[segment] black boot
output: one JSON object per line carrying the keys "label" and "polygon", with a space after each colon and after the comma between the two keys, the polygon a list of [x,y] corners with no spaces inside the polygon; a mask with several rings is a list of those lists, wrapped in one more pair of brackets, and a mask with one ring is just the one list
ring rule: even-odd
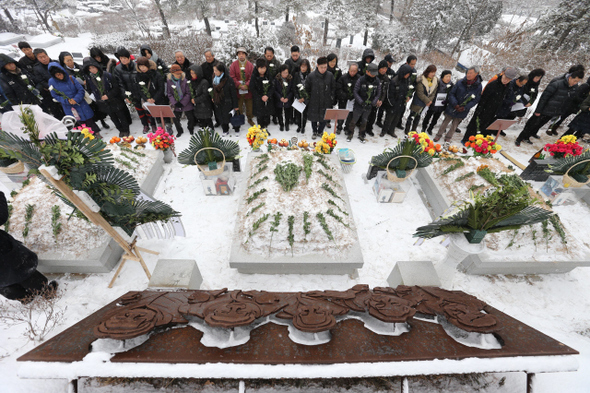
{"label": "black boot", "polygon": [[406,123],[405,129],[404,131],[406,135],[411,131],[412,120],[413,119],[409,118]]}
{"label": "black boot", "polygon": [[102,127],[106,129],[110,129],[110,126],[104,121],[106,120],[102,120],[100,121],[102,126]]}
{"label": "black boot", "polygon": [[282,115],[281,117],[278,118],[279,125],[280,127],[280,131],[284,131],[285,127]]}

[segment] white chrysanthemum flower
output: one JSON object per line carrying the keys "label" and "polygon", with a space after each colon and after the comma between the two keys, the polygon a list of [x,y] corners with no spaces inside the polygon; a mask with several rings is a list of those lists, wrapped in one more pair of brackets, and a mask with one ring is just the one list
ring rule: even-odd
{"label": "white chrysanthemum flower", "polygon": [[213,88],[209,88],[208,91],[209,92],[213,91]]}
{"label": "white chrysanthemum flower", "polygon": [[125,91],[125,93],[127,96],[131,96],[133,94],[129,91]]}
{"label": "white chrysanthemum flower", "polygon": [[262,82],[263,84],[267,84],[270,82],[267,80],[263,80]]}
{"label": "white chrysanthemum flower", "polygon": [[519,95],[515,97],[517,98],[516,99],[517,101],[521,99],[521,97],[523,96]]}
{"label": "white chrysanthemum flower", "polygon": [[102,80],[100,79],[102,78],[98,77],[95,79],[100,82]]}
{"label": "white chrysanthemum flower", "polygon": [[141,81],[140,80],[139,85],[144,86],[145,84],[145,82]]}
{"label": "white chrysanthemum flower", "polygon": [[283,82],[283,84],[286,88],[288,85],[288,83],[287,82]]}
{"label": "white chrysanthemum flower", "polygon": [[50,85],[49,88],[50,91],[54,90],[54,86],[52,85]]}

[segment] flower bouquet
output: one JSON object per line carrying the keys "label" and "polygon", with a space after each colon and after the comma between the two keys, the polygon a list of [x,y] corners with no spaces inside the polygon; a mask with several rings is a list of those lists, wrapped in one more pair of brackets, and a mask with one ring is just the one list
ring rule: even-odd
{"label": "flower bouquet", "polygon": [[408,137],[413,138],[418,145],[422,146],[423,151],[428,153],[430,156],[434,156],[436,153],[440,153],[442,151],[442,147],[440,144],[436,144],[429,138],[428,134],[424,133],[425,132],[419,133],[413,131],[408,134]]}
{"label": "flower bouquet", "polygon": [[315,151],[319,153],[326,154],[331,154],[337,144],[336,135],[333,133],[329,134],[326,132],[324,132],[321,141],[317,142],[315,146]]}
{"label": "flower bouquet", "polygon": [[92,140],[95,138],[94,133],[91,129],[84,124],[83,123],[80,127],[72,129],[74,130],[72,131],[78,131],[82,134],[83,134],[85,139]]}
{"label": "flower bouquet", "polygon": [[568,156],[577,156],[583,153],[583,148],[578,144],[577,139],[574,135],[563,135],[556,143],[550,144],[546,144],[544,148],[545,151],[549,152],[549,154],[555,158],[564,158]]}
{"label": "flower bouquet", "polygon": [[260,125],[254,125],[248,129],[248,132],[246,136],[248,142],[254,151],[256,151],[263,145],[265,141],[268,137],[268,132],[260,127]]}
{"label": "flower bouquet", "polygon": [[157,150],[161,150],[165,152],[171,150],[174,154],[174,149],[175,137],[171,135],[162,128],[158,127],[155,133],[148,133],[147,136],[151,145]]}
{"label": "flower bouquet", "polygon": [[490,135],[484,137],[482,134],[477,134],[477,135],[469,137],[469,141],[465,142],[465,147],[472,149],[474,156],[490,156],[496,153],[502,149],[500,145],[494,142],[494,137]]}

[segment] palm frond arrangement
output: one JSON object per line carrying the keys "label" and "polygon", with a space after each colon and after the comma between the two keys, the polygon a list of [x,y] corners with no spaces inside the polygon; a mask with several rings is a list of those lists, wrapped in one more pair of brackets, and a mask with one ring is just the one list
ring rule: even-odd
{"label": "palm frond arrangement", "polygon": [[[238,157],[240,149],[237,142],[227,139],[222,139],[219,134],[212,129],[205,127],[194,134],[191,138],[189,143],[189,147],[182,151],[178,156],[179,163],[186,165],[196,165],[195,160],[195,155],[200,150],[207,147],[213,147],[222,151],[227,161],[230,161]],[[223,158],[222,154],[216,150],[207,149],[199,153],[196,160],[199,165],[205,165],[210,162],[220,162]]]}
{"label": "palm frond arrangement", "polygon": [[475,232],[479,232],[481,236],[480,241],[486,233],[493,233],[508,230],[517,229],[524,225],[530,225],[547,220],[553,215],[552,211],[533,205],[537,202],[529,193],[527,185],[518,185],[514,182],[494,189],[485,194],[477,194],[471,202],[466,201],[457,213],[447,217],[443,217],[425,226],[419,227],[413,237],[431,238],[450,233],[466,233],[466,237],[471,241]]}
{"label": "palm frond arrangement", "polygon": [[[402,178],[406,177],[405,171],[428,166],[432,163],[432,156],[424,151],[423,147],[412,138],[406,138],[398,143],[398,144],[394,149],[389,148],[385,149],[383,153],[372,157],[371,161],[371,165],[386,169],[388,166],[390,170],[395,170],[398,177]],[[409,158],[399,156],[410,156],[415,158],[417,163]]]}
{"label": "palm frond arrangement", "polygon": [[579,164],[583,161],[590,160],[590,150],[587,150],[580,155],[574,156],[569,155],[564,158],[557,159],[555,164],[550,164],[547,172],[559,175],[564,175],[569,170],[568,175],[578,182],[582,183],[587,181],[590,174],[590,162]]}
{"label": "palm frond arrangement", "polygon": [[[42,141],[33,137],[30,141],[1,130],[0,135],[0,149],[4,156],[23,161],[33,173],[38,173],[41,165],[56,167],[64,182],[73,189],[86,192],[100,208],[100,213],[111,226],[121,226],[130,236],[137,225],[157,221],[164,221],[181,215],[168,205],[159,201],[147,201],[139,199],[140,189],[135,178],[130,174],[113,166],[114,161],[111,152],[105,149],[107,144],[96,138],[92,140],[85,138],[83,134],[68,132],[66,140],[60,140],[55,133],[48,136]],[[22,110],[21,115],[26,128],[36,125],[33,114]],[[68,205],[75,208],[69,200],[56,190],[56,194]],[[34,131],[29,130],[29,135],[33,135]]]}

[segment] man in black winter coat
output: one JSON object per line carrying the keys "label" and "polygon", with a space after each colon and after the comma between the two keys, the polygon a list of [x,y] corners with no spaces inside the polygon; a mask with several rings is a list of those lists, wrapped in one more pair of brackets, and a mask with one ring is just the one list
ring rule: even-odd
{"label": "man in black winter coat", "polygon": [[34,67],[37,63],[37,60],[30,45],[26,41],[22,41],[17,44],[19,48],[24,54],[24,56],[20,58],[17,64],[22,69],[26,71],[27,73],[32,75],[34,71]]}
{"label": "man in black winter coat", "polygon": [[335,94],[335,83],[333,74],[327,71],[328,64],[327,57],[320,57],[317,61],[317,68],[306,78],[305,85],[305,90],[308,92],[309,98],[306,102],[307,107],[308,119],[312,124],[312,128],[313,132],[312,139],[315,139],[321,136],[326,125],[325,116],[326,110],[332,107]]}
{"label": "man in black winter coat", "polygon": [[[36,270],[38,262],[37,255],[28,249],[4,230],[0,230],[0,294],[10,300],[17,300],[24,304],[32,301],[34,296],[41,295],[48,297],[54,295],[57,288],[57,283],[53,280],[48,286],[46,277]],[[4,225],[8,219],[8,207],[4,193],[0,191],[0,225]]]}
{"label": "man in black winter coat", "polygon": [[295,45],[291,47],[290,51],[292,56],[283,63],[289,66],[289,71],[290,75],[295,76],[296,73],[300,71],[300,66],[303,60],[300,56],[300,50],[298,46]]}
{"label": "man in black winter coat", "polygon": [[[354,63],[349,66],[349,71],[336,81],[336,98],[338,102],[338,109],[346,109],[347,105],[349,101],[354,101],[354,95],[353,91],[357,81],[361,76],[358,71],[358,64]],[[343,128],[344,120],[338,120],[338,122],[336,134],[340,134]],[[346,120],[346,129],[348,129],[352,116],[352,111],[350,111]]]}
{"label": "man in black winter coat", "polygon": [[37,48],[33,52],[39,62],[34,67],[33,79],[43,99],[41,102],[41,106],[44,111],[51,114],[60,121],[65,115],[62,105],[54,101],[49,90],[48,82],[51,77],[48,68],[49,63],[54,61],[49,57],[44,49]]}
{"label": "man in black winter coat", "polygon": [[175,62],[172,64],[176,64],[180,66],[182,71],[186,74],[190,73],[189,68],[192,64],[185,56],[182,50],[177,50],[174,52],[175,58]]}
{"label": "man in black winter coat", "polygon": [[366,134],[370,136],[374,136],[373,130],[373,126],[377,118],[378,112],[382,114],[382,109],[383,103],[387,95],[387,88],[391,79],[387,72],[390,69],[386,60],[382,60],[378,66],[378,72],[377,77],[380,81],[381,93],[378,101],[376,106],[372,110],[367,122]]}
{"label": "man in black winter coat", "polygon": [[374,61],[375,57],[374,51],[370,48],[366,48],[363,52],[360,62],[359,60],[357,63],[360,75],[363,76],[365,75],[367,67],[370,64]]}
{"label": "man in black winter coat", "polygon": [[213,67],[220,63],[215,59],[213,49],[206,49],[204,53],[205,59],[206,61],[201,64],[201,68],[203,73],[203,77],[209,84],[210,87],[212,84],[214,74]]}
{"label": "man in black winter coat", "polygon": [[393,137],[396,137],[395,130],[396,125],[401,119],[406,108],[406,104],[410,99],[408,96],[410,81],[410,76],[412,72],[412,68],[405,63],[398,71],[397,75],[390,81],[386,98],[384,105],[386,114],[382,130],[379,137],[384,137],[386,133]]}
{"label": "man in black winter coat", "polygon": [[566,79],[557,79],[550,83],[542,94],[538,104],[533,115],[527,122],[523,130],[518,136],[515,142],[515,146],[520,146],[521,142],[532,144],[529,138],[536,135],[539,129],[549,122],[552,119],[563,115],[571,101],[576,97],[578,84],[584,76],[583,71],[579,70],[568,75]]}
{"label": "man in black winter coat", "polygon": [[461,142],[466,143],[471,135],[481,134],[485,136],[495,133],[486,129],[494,122],[497,113],[503,105],[504,97],[506,93],[508,85],[512,80],[518,76],[518,71],[513,67],[506,67],[502,75],[497,79],[487,84],[482,94],[473,116],[467,127],[465,134]]}
{"label": "man in black winter coat", "polygon": [[365,131],[370,113],[377,104],[381,95],[381,85],[379,79],[377,78],[378,68],[376,64],[369,64],[366,68],[366,74],[358,80],[353,91],[355,99],[353,110],[353,115],[348,130],[347,137],[347,141],[350,142],[354,134],[354,129],[357,123],[359,123],[359,139],[361,143],[365,143]]}
{"label": "man in black winter coat", "polygon": [[590,92],[590,77],[586,83],[579,85],[576,95],[570,102],[570,104],[565,109],[564,113],[560,118],[547,132],[548,135],[556,136],[558,134],[557,130],[560,126],[570,115],[578,113],[579,110],[582,103],[588,96]]}
{"label": "man in black winter coat", "polygon": [[[417,83],[417,71],[415,67],[417,63],[417,57],[414,55],[409,55],[406,60],[406,63],[401,66],[398,70],[397,74],[399,74],[402,68],[402,67],[407,66],[411,67],[411,75],[409,79],[409,83],[415,88]],[[403,113],[402,112],[402,117],[400,118],[398,124],[395,126],[400,129],[404,129],[402,122],[403,117]]]}
{"label": "man in black winter coat", "polygon": [[0,76],[0,87],[12,105],[25,104],[40,105],[41,101],[38,97],[40,97],[40,92],[35,88],[35,84],[32,77],[17,66],[17,62],[13,59],[6,55],[0,53],[0,67],[1,71]]}

